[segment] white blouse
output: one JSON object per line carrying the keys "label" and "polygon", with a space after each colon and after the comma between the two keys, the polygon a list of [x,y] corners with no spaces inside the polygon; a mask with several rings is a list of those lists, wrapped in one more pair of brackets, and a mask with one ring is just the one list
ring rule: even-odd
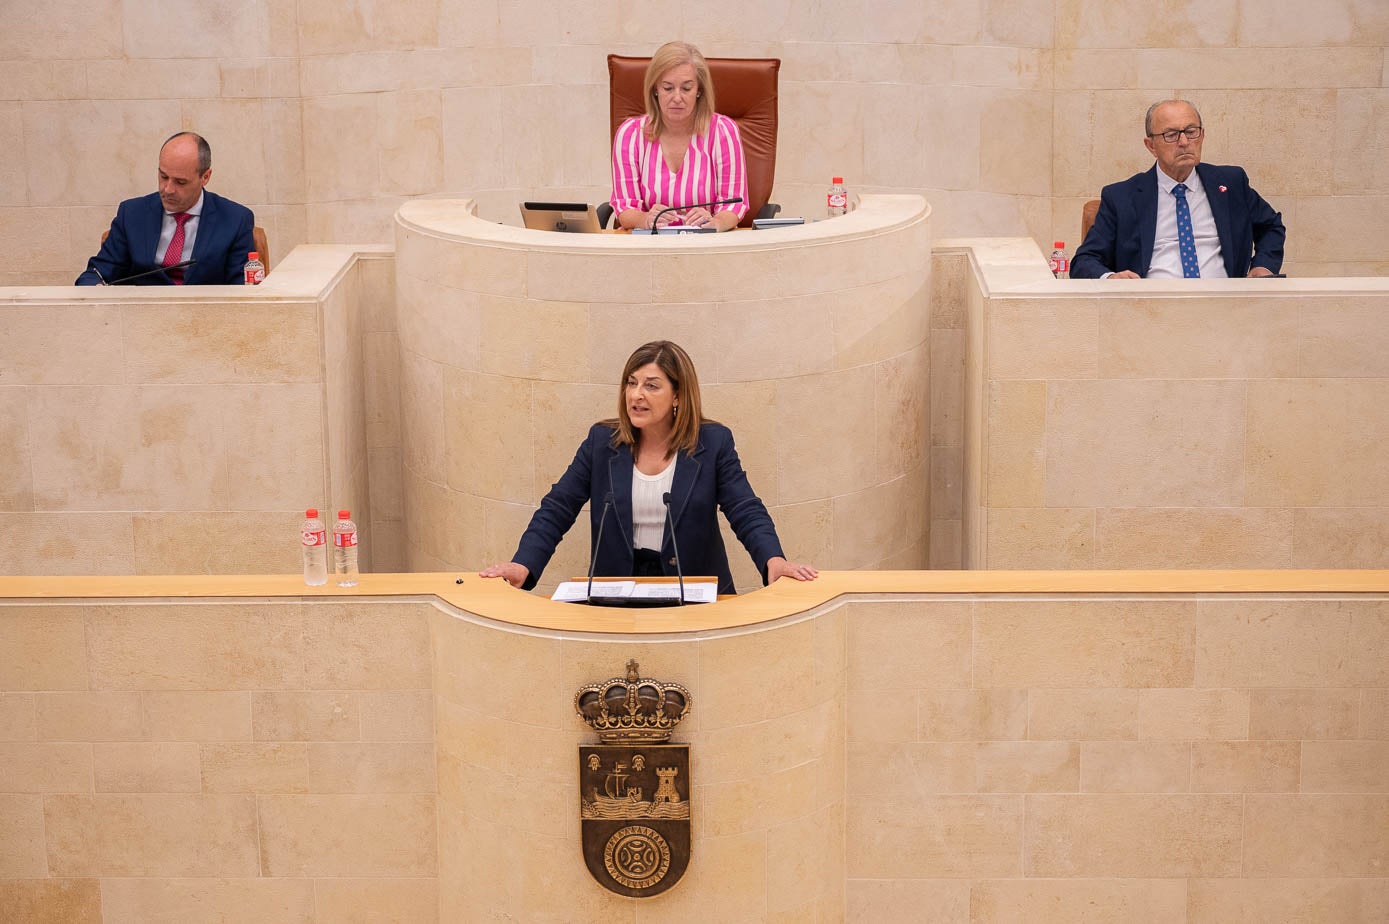
{"label": "white blouse", "polygon": [[661,551],[666,511],[662,496],[671,489],[676,461],[674,455],[666,468],[657,475],[646,475],[634,466],[633,471],[632,496],[633,520],[633,547]]}

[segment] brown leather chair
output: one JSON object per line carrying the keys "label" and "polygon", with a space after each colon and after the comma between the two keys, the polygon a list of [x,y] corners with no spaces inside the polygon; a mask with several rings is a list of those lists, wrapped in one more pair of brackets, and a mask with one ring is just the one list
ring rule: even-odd
{"label": "brown leather chair", "polygon": [[[773,217],[781,207],[769,202],[774,182],[778,120],[778,79],[780,58],[706,58],[714,85],[717,112],[736,121],[743,146],[747,173],[749,208],[740,226],[750,227],[755,217]],[[650,58],[609,55],[607,59],[610,76],[610,137],[614,136],[624,119],[644,114],[643,81]],[[600,206],[600,219],[605,226],[612,207]]]}
{"label": "brown leather chair", "polygon": [[1096,199],[1087,201],[1082,208],[1080,242],[1083,243],[1091,228],[1094,222],[1102,200]]}
{"label": "brown leather chair", "polygon": [[[253,239],[259,258],[264,265],[267,275],[271,266],[266,235],[264,228],[259,226],[253,226]],[[105,243],[109,235],[109,229],[101,234],[101,244]]]}

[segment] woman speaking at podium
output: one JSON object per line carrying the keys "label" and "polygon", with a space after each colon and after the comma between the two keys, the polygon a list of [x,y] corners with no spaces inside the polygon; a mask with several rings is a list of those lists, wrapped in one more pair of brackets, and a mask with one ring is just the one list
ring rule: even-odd
{"label": "woman speaking at podium", "polygon": [[[697,375],[691,359],[681,347],[668,341],[655,341],[639,347],[625,363],[618,395],[618,418],[594,424],[565,473],[541,501],[510,562],[496,564],[480,572],[481,577],[504,577],[511,585],[531,590],[585,503],[590,503],[591,534],[596,544],[592,550],[594,575],[609,577],[676,575],[676,548],[684,575],[717,575],[720,595],[735,592],[717,520],[720,508],[768,584],[783,576],[805,581],[819,576],[815,567],[786,561],[769,512],[750,486],[727,427],[703,417]],[[671,528],[666,528],[668,496]]]}
{"label": "woman speaking at podium", "polygon": [[[624,120],[615,134],[613,153],[613,192],[610,200],[621,228],[650,230],[657,215],[670,206],[684,211],[666,213],[661,225],[673,222],[725,231],[735,228],[748,209],[745,158],[735,121],[716,112],[714,90],[707,63],[696,47],[684,42],[671,42],[660,47],[651,59],[644,78],[645,115]],[[707,207],[685,207],[737,197],[743,200],[736,204]]]}

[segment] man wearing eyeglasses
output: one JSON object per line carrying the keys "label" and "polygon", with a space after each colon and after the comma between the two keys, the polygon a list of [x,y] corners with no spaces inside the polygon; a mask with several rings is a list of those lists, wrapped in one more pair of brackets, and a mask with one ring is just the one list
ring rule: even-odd
{"label": "man wearing eyeglasses", "polygon": [[1201,151],[1204,134],[1200,114],[1190,102],[1168,99],[1150,106],[1145,119],[1145,145],[1156,160],[1154,167],[1127,180],[1104,187],[1094,225],[1075,254],[1070,271],[1071,278],[1209,278],[1270,276],[1280,272],[1286,231],[1279,214],[1251,188],[1245,170],[1239,167],[1201,164]]}

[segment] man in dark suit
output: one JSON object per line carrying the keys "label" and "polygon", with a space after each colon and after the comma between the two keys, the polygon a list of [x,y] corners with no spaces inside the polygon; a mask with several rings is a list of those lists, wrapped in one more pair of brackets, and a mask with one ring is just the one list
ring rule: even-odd
{"label": "man in dark suit", "polygon": [[158,167],[158,192],[122,202],[98,254],[89,261],[88,268],[75,280],[77,285],[101,285],[192,259],[197,262],[185,268],[156,272],[134,282],[140,285],[175,285],[243,284],[247,254],[255,249],[253,237],[254,216],[248,208],[204,190],[211,176],[211,151],[205,139],[191,132],[179,132],[167,140],[160,151]]}
{"label": "man in dark suit", "polygon": [[1104,187],[1094,225],[1076,252],[1070,268],[1071,278],[1204,278],[1269,276],[1280,272],[1286,231],[1279,214],[1251,188],[1245,171],[1239,167],[1201,164],[1201,151],[1204,132],[1199,113],[1190,102],[1169,99],[1152,105],[1145,119],[1145,145],[1156,160],[1154,167],[1125,181]]}

